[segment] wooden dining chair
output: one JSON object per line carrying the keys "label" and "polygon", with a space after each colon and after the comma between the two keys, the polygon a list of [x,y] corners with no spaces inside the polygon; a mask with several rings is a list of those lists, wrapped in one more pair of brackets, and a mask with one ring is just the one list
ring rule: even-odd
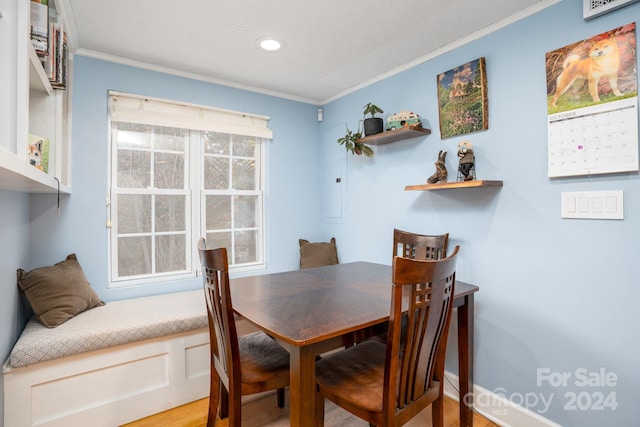
{"label": "wooden dining chair", "polygon": [[392,256],[399,256],[407,258],[424,260],[429,259],[438,259],[445,258],[447,253],[448,241],[449,233],[438,235],[426,235],[414,233],[397,229],[394,229],[393,246],[393,252]]}
{"label": "wooden dining chair", "polygon": [[[419,234],[397,229],[394,229],[393,242],[393,257],[398,256],[406,258],[422,260],[437,260],[446,257],[448,246],[448,233],[437,235],[427,235]],[[387,339],[387,332],[374,336],[372,339],[380,341],[384,343]]]}
{"label": "wooden dining chair", "polygon": [[227,248],[207,249],[205,238],[198,240],[198,247],[203,273],[203,284],[208,315],[210,342],[210,395],[207,427],[214,427],[218,410],[220,406],[220,418],[229,418],[228,423],[230,427],[241,427],[241,396],[272,390],[277,390],[278,407],[284,407],[284,388],[289,385],[289,353],[279,345],[269,336],[261,331],[238,337],[229,287]]}
{"label": "wooden dining chair", "polygon": [[[316,426],[324,425],[324,403],[325,397],[373,426],[382,427],[403,425],[425,408],[432,404],[432,418],[434,426],[444,426],[444,400],[443,387],[446,344],[453,303],[458,245],[450,257],[439,260],[415,260],[396,256],[393,261],[391,294],[392,298],[389,325],[389,337],[386,343],[374,340],[368,340],[323,358],[316,363]],[[408,322],[402,322],[403,312],[407,314]],[[407,338],[400,340],[402,333]]]}

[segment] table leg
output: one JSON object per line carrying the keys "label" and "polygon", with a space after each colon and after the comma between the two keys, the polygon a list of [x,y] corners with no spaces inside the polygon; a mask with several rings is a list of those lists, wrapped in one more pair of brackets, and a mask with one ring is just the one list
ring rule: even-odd
{"label": "table leg", "polygon": [[465,297],[464,303],[457,308],[458,332],[458,352],[459,374],[460,420],[460,426],[465,427],[473,427],[473,360],[474,338],[474,295],[470,294]]}
{"label": "table leg", "polygon": [[315,353],[308,347],[287,346],[290,353],[290,427],[306,427],[315,425],[314,405],[315,395]]}

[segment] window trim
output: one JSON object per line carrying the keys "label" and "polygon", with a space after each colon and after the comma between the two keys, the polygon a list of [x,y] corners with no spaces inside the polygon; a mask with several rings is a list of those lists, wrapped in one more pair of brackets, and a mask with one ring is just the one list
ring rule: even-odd
{"label": "window trim", "polygon": [[[266,269],[266,198],[267,141],[273,137],[271,131],[267,126],[268,117],[217,109],[204,106],[121,93],[109,90],[108,138],[109,144],[107,191],[108,196],[107,203],[108,289],[119,289],[142,285],[153,285],[158,283],[190,279],[200,276],[200,265],[195,242],[202,236],[206,234],[205,199],[207,192],[204,187],[204,146],[202,142],[202,132],[191,132],[185,152],[185,168],[190,171],[185,184],[189,186],[186,190],[186,202],[191,215],[187,214],[186,236],[188,247],[185,265],[192,269],[180,272],[154,273],[142,276],[128,276],[128,278],[116,278],[117,249],[113,240],[115,232],[112,228],[111,218],[117,211],[117,203],[113,193],[113,181],[117,176],[117,163],[118,147],[113,138],[112,123],[116,121],[139,123],[137,120],[126,120],[122,114],[113,116],[112,95],[120,97],[126,96],[130,100],[161,102],[170,105],[174,105],[182,111],[186,106],[216,113],[222,113],[225,118],[232,114],[241,115],[243,119],[251,118],[252,123],[259,122],[263,129],[258,131],[261,135],[232,132],[225,126],[226,131],[178,126],[164,122],[160,126],[178,127],[198,131],[208,130],[221,133],[229,133],[256,137],[256,159],[259,169],[256,178],[259,182],[259,190],[248,190],[250,194],[257,195],[258,201],[257,223],[255,228],[259,231],[259,241],[256,246],[257,254],[257,262],[232,265],[234,259],[230,259],[230,272],[242,272]],[[243,190],[232,190],[231,194],[242,195]],[[249,128],[242,126],[234,128],[244,132]],[[130,191],[125,190],[117,193],[124,194]],[[132,190],[131,194],[141,194]],[[153,123],[140,123],[153,125]],[[181,194],[184,190],[178,190]],[[210,127],[209,122],[206,127]]]}

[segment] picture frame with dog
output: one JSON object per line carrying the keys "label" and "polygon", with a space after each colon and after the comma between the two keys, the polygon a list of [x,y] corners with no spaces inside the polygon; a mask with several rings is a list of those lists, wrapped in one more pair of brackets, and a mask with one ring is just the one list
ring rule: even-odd
{"label": "picture frame with dog", "polygon": [[28,163],[45,173],[48,173],[49,147],[49,139],[35,135],[29,133],[29,140],[27,146],[27,159]]}
{"label": "picture frame with dog", "polygon": [[637,97],[636,47],[635,22],[546,53],[546,68],[548,113],[551,114],[631,97]]}

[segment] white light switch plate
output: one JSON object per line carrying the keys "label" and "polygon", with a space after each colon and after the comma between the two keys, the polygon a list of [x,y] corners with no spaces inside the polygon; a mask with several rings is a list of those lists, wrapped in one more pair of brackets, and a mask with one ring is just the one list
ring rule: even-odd
{"label": "white light switch plate", "polygon": [[561,214],[562,218],[608,219],[623,219],[623,190],[616,190],[614,191],[599,191],[577,192],[561,192]]}

